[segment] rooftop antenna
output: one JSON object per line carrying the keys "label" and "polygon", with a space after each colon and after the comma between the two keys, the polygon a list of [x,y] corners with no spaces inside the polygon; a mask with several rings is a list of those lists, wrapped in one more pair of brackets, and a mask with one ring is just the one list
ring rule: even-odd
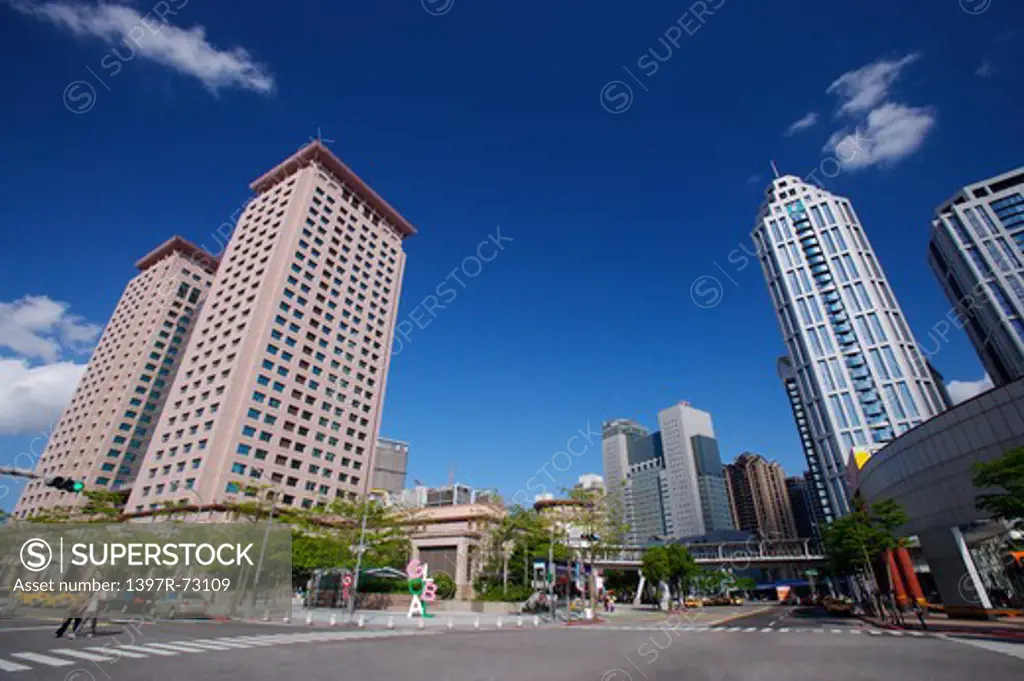
{"label": "rooftop antenna", "polygon": [[775,178],[779,178],[779,173],[775,164],[774,160],[770,160],[770,165],[772,169]]}
{"label": "rooftop antenna", "polygon": [[311,135],[309,138],[309,142],[311,143],[315,141],[326,145],[326,144],[335,142],[335,140],[329,138],[325,138],[322,133],[321,129],[318,125],[317,130],[317,134],[315,140]]}

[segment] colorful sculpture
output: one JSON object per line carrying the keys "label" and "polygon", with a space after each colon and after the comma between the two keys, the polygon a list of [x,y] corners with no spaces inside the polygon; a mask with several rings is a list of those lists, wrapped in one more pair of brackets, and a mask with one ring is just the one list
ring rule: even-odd
{"label": "colorful sculpture", "polygon": [[427,613],[426,604],[435,601],[437,587],[433,579],[428,576],[428,565],[413,558],[406,567],[406,573],[409,578],[409,589],[412,599],[407,617],[411,618],[418,613],[420,617],[427,618],[435,616]]}

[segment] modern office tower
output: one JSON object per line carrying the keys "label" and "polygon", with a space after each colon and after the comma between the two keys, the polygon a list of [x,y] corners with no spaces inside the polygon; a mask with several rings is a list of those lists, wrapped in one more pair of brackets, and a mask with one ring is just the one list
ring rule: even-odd
{"label": "modern office tower", "polygon": [[791,408],[800,438],[802,448],[808,467],[807,475],[811,483],[810,493],[815,517],[823,528],[834,520],[835,516],[828,493],[828,481],[822,469],[821,458],[815,448],[814,439],[800,393],[797,381],[797,375],[788,356],[779,357],[777,366],[779,376],[783,383]]}
{"label": "modern office tower", "polygon": [[735,526],[732,518],[724,471],[717,440],[703,435],[692,435],[691,440],[697,472],[698,486],[705,529],[705,533],[734,530]]}
{"label": "modern office tower", "polygon": [[791,175],[774,178],[759,212],[753,236],[796,379],[801,404],[806,409],[816,455],[826,482],[831,507],[838,516],[850,510],[849,492],[845,480],[847,462],[854,448],[869,450],[878,447],[942,410],[940,396],[913,336],[850,202]]}
{"label": "modern office tower", "polygon": [[783,539],[796,537],[795,523],[786,487],[783,469],[778,463],[768,461],[760,455],[746,452],[737,457],[735,462],[726,466],[726,477],[728,482],[730,506],[738,529],[749,532],[766,539]]}
{"label": "modern office tower", "polygon": [[[988,374],[997,387],[1024,375],[1024,258],[1021,254],[1024,249],[1024,166],[1009,172],[964,187],[937,208],[933,221],[929,251],[929,261],[947,296],[958,310],[958,326],[964,327]],[[934,343],[945,342],[941,339],[932,339]]]}
{"label": "modern office tower", "polygon": [[[682,402],[659,412],[658,419],[664,456],[666,485],[665,505],[665,518],[666,534],[675,537],[701,536],[714,529],[732,529],[731,520],[720,504],[720,498],[725,498],[724,479],[717,483],[707,479],[707,486],[714,487],[716,483],[721,491],[706,498],[701,495],[701,475],[712,477],[709,470],[702,471],[697,455],[698,448],[705,454],[703,463],[710,465],[709,459],[718,456],[710,413],[693,408],[688,402]],[[720,528],[714,528],[705,520],[713,516],[715,525],[725,525]]]}
{"label": "modern office tower", "polygon": [[632,542],[642,544],[670,537],[677,538],[703,535],[711,531],[733,529],[719,451],[709,414],[682,402],[659,412],[658,419],[660,430],[649,434],[644,427],[625,419],[604,422],[602,431],[605,482],[610,495],[620,489],[624,517]]}
{"label": "modern office tower", "polygon": [[404,489],[406,480],[409,451],[409,443],[378,437],[371,484],[371,490],[385,492],[391,494],[399,494]]}
{"label": "modern office tower", "polygon": [[943,376],[934,366],[929,360],[925,360],[929,372],[938,391],[943,408],[943,411],[952,408],[954,404],[950,395]]}
{"label": "modern office tower", "polygon": [[[49,477],[58,475],[82,480],[88,489],[122,491],[132,484],[139,471],[139,465],[148,446],[193,327],[218,265],[215,257],[175,236],[135,263],[139,272],[128,284],[91,357],[84,374],[36,466],[36,473]],[[28,483],[13,513],[22,519],[46,507],[77,505],[84,498],[46,487],[42,480]]]}
{"label": "modern office tower", "polygon": [[[625,485],[629,466],[631,462],[630,445],[632,441],[646,437],[648,433],[646,428],[628,419],[618,419],[602,423],[602,457],[605,483],[610,494],[619,496]],[[632,461],[639,460],[640,455],[634,453]]]}
{"label": "modern office tower", "polygon": [[255,194],[237,223],[196,326],[128,502],[130,512],[159,507],[168,502],[212,503],[239,499],[254,488],[269,486],[263,493],[283,505],[310,508],[335,498],[357,498],[369,489],[405,259],[402,240],[416,233],[410,224],[320,142],[315,140],[250,184]]}
{"label": "modern office tower", "polygon": [[820,534],[820,528],[814,507],[812,492],[814,481],[806,474],[802,476],[785,478],[785,484],[794,522],[795,536],[799,538],[818,538]]}

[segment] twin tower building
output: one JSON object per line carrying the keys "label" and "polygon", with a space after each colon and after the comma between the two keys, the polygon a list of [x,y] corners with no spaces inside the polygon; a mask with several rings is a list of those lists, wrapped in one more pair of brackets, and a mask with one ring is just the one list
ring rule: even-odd
{"label": "twin tower building", "polygon": [[[38,475],[71,477],[85,482],[86,488],[126,493],[125,513],[146,515],[172,504],[205,505],[236,501],[250,488],[264,489],[281,504],[308,509],[336,498],[355,498],[369,491],[405,261],[402,241],[416,233],[414,227],[319,141],[313,141],[251,184],[254,196],[244,208],[223,253],[213,254],[176,236],[136,262],[139,272],[129,283],[103,333],[69,405],[59,421],[35,469]],[[36,481],[29,482],[13,512],[18,519],[78,500]]]}
{"label": "twin tower building", "polygon": [[[952,405],[941,378],[928,361],[958,329],[965,329],[990,377],[999,386],[1024,375],[1024,167],[965,187],[935,210],[928,259],[952,305],[947,315],[934,321],[923,346],[915,338],[850,201],[791,175],[777,176],[768,187],[752,235],[787,351],[778,363],[779,375],[791,405],[807,464],[814,516],[827,523],[851,510],[847,463],[861,452],[869,454]],[[723,475],[709,415],[683,403],[658,414],[660,434],[649,435],[639,425],[623,419],[604,423],[604,467],[609,491],[621,489],[634,539],[641,543],[662,534],[674,537],[699,536],[721,528],[728,519],[728,504],[722,512]]]}

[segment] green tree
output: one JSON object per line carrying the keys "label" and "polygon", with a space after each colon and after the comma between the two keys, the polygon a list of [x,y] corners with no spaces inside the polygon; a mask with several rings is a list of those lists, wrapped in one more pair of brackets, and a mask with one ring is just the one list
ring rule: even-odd
{"label": "green tree", "polygon": [[1024,517],[1024,447],[1018,447],[1007,451],[1001,456],[989,462],[979,462],[974,465],[973,485],[979,489],[1002,488],[1002,492],[985,493],[978,496],[976,502],[978,508],[987,511],[996,517],[1011,520]]}
{"label": "green tree", "polygon": [[688,589],[692,579],[700,570],[695,560],[686,547],[681,544],[672,543],[665,547],[669,562],[669,577],[670,589],[674,597],[681,599]]}
{"label": "green tree", "polygon": [[641,572],[647,582],[656,586],[663,582],[668,583],[672,576],[671,560],[665,546],[652,546],[643,552],[641,563]]}

